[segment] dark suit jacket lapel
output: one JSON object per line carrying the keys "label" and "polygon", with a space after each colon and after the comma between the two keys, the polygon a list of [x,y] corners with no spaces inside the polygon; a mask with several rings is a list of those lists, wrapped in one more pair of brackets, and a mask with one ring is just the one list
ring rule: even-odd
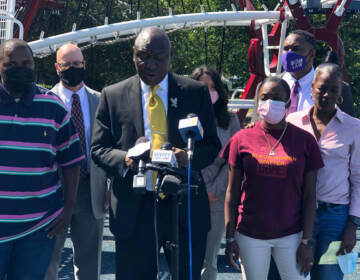
{"label": "dark suit jacket lapel", "polygon": [[140,82],[139,76],[137,74],[131,81],[130,86],[129,84],[128,92],[129,108],[135,108],[133,112],[134,126],[135,126],[138,137],[140,137],[144,136],[144,124],[143,117],[142,100]]}
{"label": "dark suit jacket lapel", "polygon": [[178,122],[180,117],[179,113],[179,108],[181,108],[181,88],[178,84],[177,81],[174,76],[170,73],[169,72],[168,79],[168,110],[167,114],[168,136],[168,140],[172,143],[178,136],[179,138],[178,127]]}

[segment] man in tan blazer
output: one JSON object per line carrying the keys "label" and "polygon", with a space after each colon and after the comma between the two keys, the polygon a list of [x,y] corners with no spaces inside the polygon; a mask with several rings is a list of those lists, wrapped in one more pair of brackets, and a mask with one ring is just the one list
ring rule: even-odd
{"label": "man in tan blazer", "polygon": [[[85,62],[81,51],[75,44],[65,44],[57,52],[55,67],[61,81],[51,90],[58,95],[74,118],[74,124],[82,145],[83,151],[86,156],[86,160],[81,168],[76,203],[74,209],[70,226],[70,233],[73,244],[74,266],[75,280],[98,280],[100,274],[102,235],[103,237],[103,224],[106,205],[106,174],[92,162],[90,155],[90,148],[92,131],[94,119],[99,100],[100,93],[89,88],[84,84]],[[45,280],[53,280],[57,279],[58,269],[61,259],[61,254],[67,234],[66,233],[57,237],[54,251],[49,269],[46,276]]]}

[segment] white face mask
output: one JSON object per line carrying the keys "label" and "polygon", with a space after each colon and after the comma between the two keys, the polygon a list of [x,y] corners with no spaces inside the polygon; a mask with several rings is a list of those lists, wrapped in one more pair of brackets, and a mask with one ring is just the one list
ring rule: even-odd
{"label": "white face mask", "polygon": [[269,99],[265,101],[260,100],[258,105],[257,112],[260,118],[266,122],[272,124],[276,124],[280,122],[285,116],[286,108],[285,109],[286,103],[282,101],[277,101]]}
{"label": "white face mask", "polygon": [[209,88],[209,91],[211,99],[212,104],[215,104],[218,99],[219,99],[219,95],[217,91],[215,90],[210,90]]}

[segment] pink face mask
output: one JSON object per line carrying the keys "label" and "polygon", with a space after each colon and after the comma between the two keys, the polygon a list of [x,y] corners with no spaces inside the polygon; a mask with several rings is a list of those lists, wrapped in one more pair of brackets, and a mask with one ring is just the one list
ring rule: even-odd
{"label": "pink face mask", "polygon": [[269,99],[265,101],[259,101],[257,112],[260,118],[261,119],[262,119],[266,122],[272,124],[276,124],[280,122],[285,116],[286,108],[285,110],[286,103],[282,101],[277,101]]}
{"label": "pink face mask", "polygon": [[215,90],[210,90],[209,88],[209,91],[211,99],[212,104],[215,104],[216,102],[219,98],[218,92]]}

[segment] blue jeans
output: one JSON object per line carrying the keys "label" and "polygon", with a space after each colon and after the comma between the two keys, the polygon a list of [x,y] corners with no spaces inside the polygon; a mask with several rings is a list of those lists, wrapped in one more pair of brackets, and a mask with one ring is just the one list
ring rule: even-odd
{"label": "blue jeans", "polygon": [[322,255],[327,251],[329,244],[333,241],[339,241],[346,225],[348,219],[349,207],[348,205],[340,205],[332,208],[328,208],[323,210],[317,210],[314,228],[313,237],[315,241],[314,254],[315,260],[313,268],[311,272],[311,280],[341,280],[344,276],[339,266],[337,265],[318,265],[319,260]]}
{"label": "blue jeans", "polygon": [[55,238],[51,239],[46,237],[47,232],[43,229],[39,229],[33,233],[18,239],[0,244],[0,280],[40,280],[44,278],[49,265],[54,245]]}

